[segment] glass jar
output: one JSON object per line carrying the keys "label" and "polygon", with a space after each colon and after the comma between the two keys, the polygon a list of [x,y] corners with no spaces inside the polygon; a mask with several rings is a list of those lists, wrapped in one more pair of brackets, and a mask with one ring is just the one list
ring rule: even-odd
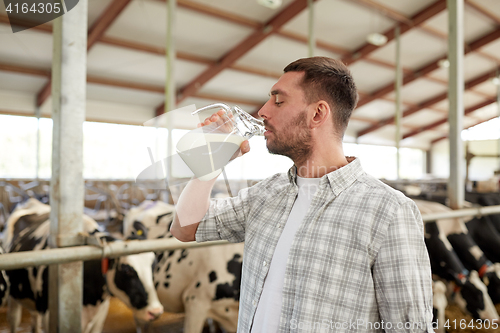
{"label": "glass jar", "polygon": [[195,115],[202,111],[214,108],[224,109],[226,114],[219,116],[219,120],[193,130],[184,135],[179,141],[176,146],[177,153],[191,170],[198,179],[205,181],[215,178],[221,173],[223,167],[226,165],[240,153],[240,146],[242,142],[249,139],[255,135],[263,135],[265,131],[263,122],[256,119],[237,106],[231,107],[223,103],[215,103],[196,110],[191,115]]}

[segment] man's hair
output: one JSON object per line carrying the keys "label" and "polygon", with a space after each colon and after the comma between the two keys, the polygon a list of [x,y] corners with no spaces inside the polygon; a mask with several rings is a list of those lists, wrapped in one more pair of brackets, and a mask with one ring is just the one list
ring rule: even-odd
{"label": "man's hair", "polygon": [[329,105],[332,112],[332,116],[336,131],[341,140],[347,127],[352,112],[356,106],[358,99],[356,86],[350,72],[344,64],[337,60],[326,57],[313,57],[309,58],[304,58],[294,61],[284,68],[284,72],[305,72],[301,85],[305,93],[307,103],[313,103],[324,99]]}

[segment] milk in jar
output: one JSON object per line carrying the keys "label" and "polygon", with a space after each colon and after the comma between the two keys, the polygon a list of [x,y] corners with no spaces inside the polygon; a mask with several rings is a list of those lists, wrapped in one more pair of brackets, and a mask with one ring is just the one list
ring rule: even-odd
{"label": "milk in jar", "polygon": [[223,167],[230,161],[232,157],[238,154],[241,143],[246,139],[240,135],[225,133],[218,133],[204,132],[203,127],[189,132],[181,138],[177,144],[176,149],[178,154],[199,180],[206,181],[217,177],[221,172]]}

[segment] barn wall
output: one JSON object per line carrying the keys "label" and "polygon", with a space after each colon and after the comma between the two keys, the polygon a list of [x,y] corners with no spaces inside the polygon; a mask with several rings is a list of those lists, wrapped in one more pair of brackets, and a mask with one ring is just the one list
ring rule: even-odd
{"label": "barn wall", "polygon": [[23,92],[17,92],[6,90],[0,90],[0,110],[12,111],[14,113],[30,115],[34,115],[34,98],[31,94]]}
{"label": "barn wall", "polygon": [[[486,180],[493,176],[494,171],[500,169],[500,158],[486,158],[476,157],[472,159],[470,169],[471,167],[471,174],[470,178],[474,180]],[[486,140],[484,141],[471,141],[469,146],[470,151],[474,154],[499,154],[499,140]]]}
{"label": "barn wall", "polygon": [[[441,140],[441,141],[432,146],[432,169],[431,171],[434,176],[441,178],[447,178],[449,175],[449,144],[448,140]],[[469,178],[472,180],[486,180],[493,176],[494,171],[500,169],[500,159],[496,158],[486,158],[476,157],[471,161]],[[475,154],[498,154],[499,150],[499,140],[482,140],[480,141],[470,141],[469,143],[470,151]]]}

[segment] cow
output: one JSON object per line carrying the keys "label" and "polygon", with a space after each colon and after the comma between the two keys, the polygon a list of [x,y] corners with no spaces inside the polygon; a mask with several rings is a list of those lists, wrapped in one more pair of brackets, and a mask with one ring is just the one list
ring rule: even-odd
{"label": "cow", "polygon": [[[500,195],[497,193],[494,194],[492,193],[485,194],[487,193],[480,195],[477,199],[477,203],[482,206],[489,206],[500,205]],[[488,215],[488,217],[496,231],[500,233],[500,214],[491,214],[493,215]]]}
{"label": "cow", "polygon": [[[488,259],[494,262],[500,262],[500,251],[498,251],[500,244],[500,214],[495,214],[479,217],[475,217],[466,223],[468,229],[471,235],[480,247]],[[500,204],[500,199],[498,195],[490,194],[483,194],[476,198],[478,204],[485,206],[496,205]]]}
{"label": "cow", "polygon": [[[1,307],[7,304],[7,302],[9,295],[10,283],[5,271],[1,270],[0,273],[0,307]],[[3,254],[3,250],[0,246],[0,255]]]}
{"label": "cow", "polygon": [[[235,332],[237,327],[243,250],[243,244],[224,245],[162,252],[157,254],[157,265],[154,271],[154,278],[156,290],[160,301],[164,307],[165,311],[176,313],[185,312],[184,333],[197,333],[202,332],[204,324],[207,318],[211,318],[218,322],[226,331]],[[127,237],[151,239],[173,237],[169,231],[174,215],[174,206],[161,202],[145,201],[138,207],[132,209],[126,214],[124,222],[124,232]]]}
{"label": "cow", "polygon": [[[468,271],[460,260],[446,235],[454,234],[465,231],[463,224],[458,223],[453,219],[444,219],[436,222],[429,222],[425,224],[425,241],[431,263],[431,268],[433,273],[443,279],[451,282],[452,289],[450,295],[463,312],[472,316],[476,319],[490,320],[491,321],[500,319],[492,301],[488,293],[488,289],[479,276],[477,270]],[[414,200],[422,214],[427,214],[444,210],[439,203]]]}
{"label": "cow", "polygon": [[444,333],[445,331],[444,324],[445,326],[445,310],[448,304],[446,293],[446,288],[445,284],[441,281],[438,280],[434,281],[434,279],[432,283],[433,299],[433,328],[436,328],[435,333]]}
{"label": "cow", "polygon": [[[442,219],[437,222],[440,234],[446,236],[461,262],[468,271],[475,270],[488,288],[488,292],[494,304],[500,303],[500,263],[493,264],[487,257],[475,241],[468,229],[462,218],[451,218],[447,219]],[[436,202],[416,201],[419,206],[425,211],[429,213],[446,212],[451,212],[450,208]]]}
{"label": "cow", "polygon": [[[163,308],[158,300],[153,284],[152,273],[155,257],[153,252],[125,256],[114,259],[92,260],[83,262],[83,293],[82,332],[101,332],[105,321],[110,301],[110,296],[114,295],[132,309],[136,321],[142,323],[151,321],[159,317],[163,312]],[[48,266],[42,266],[6,271],[11,282],[8,316],[12,332],[15,332],[20,322],[22,306],[26,308],[32,313],[33,327],[34,332],[40,332],[42,325],[47,332],[48,324]],[[26,203],[15,210],[8,220],[4,243],[7,252],[36,251],[48,248],[48,242],[50,223],[49,216],[51,207],[31,198]],[[102,242],[110,242],[116,240],[107,234],[99,231],[99,226],[94,220],[83,214],[83,234],[97,239]]]}
{"label": "cow", "polygon": [[479,218],[475,217],[467,222],[466,221],[466,225],[472,237],[479,246],[489,260],[495,262],[500,262],[500,252],[498,251],[500,244],[500,233],[497,231],[492,222],[490,216],[483,216]]}

